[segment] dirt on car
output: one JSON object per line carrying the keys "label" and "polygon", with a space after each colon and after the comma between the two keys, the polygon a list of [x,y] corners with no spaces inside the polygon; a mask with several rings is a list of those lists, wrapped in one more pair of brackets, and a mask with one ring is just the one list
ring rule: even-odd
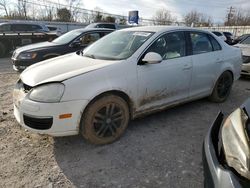
{"label": "dirt on car", "polygon": [[202,156],[201,149],[204,136],[219,110],[223,110],[227,115],[241,104],[250,96],[250,79],[241,79],[235,83],[231,94],[228,100],[223,104],[212,103],[205,99],[183,105],[148,116],[131,122],[125,135],[122,136],[120,140],[112,144],[101,146],[92,145],[87,142],[80,136],[76,136],[57,138],[33,133],[22,128],[16,121],[13,114],[12,90],[19,76],[17,73],[0,73],[0,187],[91,187],[117,187],[203,187]]}

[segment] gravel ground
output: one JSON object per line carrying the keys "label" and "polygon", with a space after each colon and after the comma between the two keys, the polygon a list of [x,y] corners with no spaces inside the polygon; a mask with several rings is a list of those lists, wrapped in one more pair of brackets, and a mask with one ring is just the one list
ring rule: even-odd
{"label": "gravel ground", "polygon": [[146,187],[150,188],[154,187],[187,188],[193,187],[197,188],[203,186],[202,156],[201,150],[204,137],[209,127],[219,110],[223,110],[227,115],[232,111],[250,96],[250,79],[242,79],[236,82],[232,92],[227,102],[220,104],[211,103],[204,99],[183,105],[158,113],[131,122],[128,129],[123,137],[118,141],[112,144],[103,146],[95,146],[87,143],[79,136],[56,138],[35,134],[25,130],[18,125],[13,116],[12,93],[13,86],[18,77],[17,73],[0,73],[0,187],[88,187],[86,188],[105,187],[111,188],[114,187]]}

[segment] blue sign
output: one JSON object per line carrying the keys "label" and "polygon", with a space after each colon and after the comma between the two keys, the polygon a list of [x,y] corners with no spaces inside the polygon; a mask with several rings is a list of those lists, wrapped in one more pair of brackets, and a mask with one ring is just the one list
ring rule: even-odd
{"label": "blue sign", "polygon": [[139,18],[139,11],[129,11],[128,23],[129,22],[131,24],[135,23],[138,24]]}

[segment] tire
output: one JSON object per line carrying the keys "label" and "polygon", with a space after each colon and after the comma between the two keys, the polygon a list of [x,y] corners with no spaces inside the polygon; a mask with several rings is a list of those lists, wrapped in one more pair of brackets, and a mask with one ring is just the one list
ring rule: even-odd
{"label": "tire", "polygon": [[211,101],[219,103],[224,102],[228,97],[231,91],[232,86],[233,82],[233,78],[231,73],[227,71],[223,73],[222,74],[217,81],[214,88],[212,93],[209,98]]}
{"label": "tire", "polygon": [[4,56],[6,53],[6,49],[3,43],[0,42],[0,57],[4,57]]}
{"label": "tire", "polygon": [[129,111],[128,106],[125,100],[118,96],[112,95],[104,95],[104,96],[96,100],[89,105],[86,109],[82,116],[80,124],[80,132],[85,139],[91,143],[99,145],[108,144],[113,142],[120,138],[126,129],[128,125],[129,119]]}

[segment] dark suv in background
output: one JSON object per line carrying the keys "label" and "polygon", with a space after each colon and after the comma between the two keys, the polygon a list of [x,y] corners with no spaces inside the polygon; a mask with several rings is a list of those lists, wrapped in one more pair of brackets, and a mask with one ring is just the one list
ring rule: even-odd
{"label": "dark suv in background", "polygon": [[12,32],[16,33],[21,32],[49,32],[50,30],[44,25],[36,23],[18,22],[8,22],[4,23],[0,23],[0,33],[7,33]]}
{"label": "dark suv in background", "polygon": [[84,29],[76,29],[68,32],[55,39],[50,42],[43,42],[29,45],[18,48],[14,51],[12,56],[13,70],[20,71],[33,64],[44,60],[52,58],[69,53],[78,51],[83,49],[97,40],[110,33],[115,30],[109,29],[104,29],[100,28],[88,29],[82,28]]}

